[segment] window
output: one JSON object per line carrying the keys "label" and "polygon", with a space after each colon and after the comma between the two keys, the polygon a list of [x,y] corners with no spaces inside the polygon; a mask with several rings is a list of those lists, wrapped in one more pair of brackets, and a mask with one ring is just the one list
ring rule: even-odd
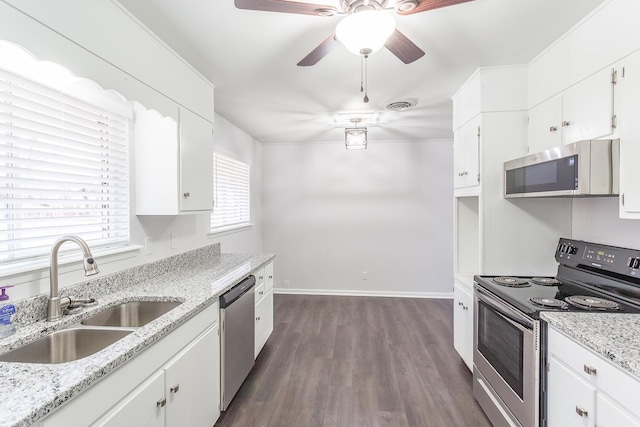
{"label": "window", "polygon": [[126,246],[129,242],[128,137],[131,108],[125,101],[117,100],[91,83],[74,78],[74,93],[82,93],[86,96],[69,95],[72,89],[64,92],[0,67],[0,268],[29,260],[46,259],[55,240],[66,234],[78,235],[86,241],[92,249]]}
{"label": "window", "polygon": [[250,166],[245,163],[214,152],[214,205],[213,212],[211,216],[211,227],[212,231],[221,231],[250,225]]}

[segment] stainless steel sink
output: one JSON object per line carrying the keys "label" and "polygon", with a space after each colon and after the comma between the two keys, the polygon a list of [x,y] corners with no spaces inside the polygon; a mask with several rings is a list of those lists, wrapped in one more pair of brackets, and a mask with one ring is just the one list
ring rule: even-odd
{"label": "stainless steel sink", "polygon": [[127,327],[141,327],[152,321],[181,304],[181,302],[147,301],[134,301],[120,304],[100,312],[93,316],[86,319],[81,322],[83,325],[94,326]]}
{"label": "stainless steel sink", "polygon": [[7,362],[36,363],[55,364],[73,361],[93,354],[109,346],[132,332],[131,330],[78,328],[70,328],[54,332],[42,338],[13,350],[0,356],[0,361]]}

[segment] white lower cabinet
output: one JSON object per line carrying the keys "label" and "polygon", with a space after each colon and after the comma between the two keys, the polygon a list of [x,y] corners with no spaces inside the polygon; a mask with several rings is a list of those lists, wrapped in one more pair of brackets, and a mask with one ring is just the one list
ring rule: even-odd
{"label": "white lower cabinet", "polygon": [[266,343],[273,330],[274,307],[273,302],[273,263],[269,263],[265,268],[260,270],[256,275],[255,302],[255,330],[254,353],[254,357],[257,358],[260,352]]}
{"label": "white lower cabinet", "polygon": [[574,426],[585,427],[640,427],[640,407],[637,400],[640,393],[640,379],[622,369],[550,326],[549,330],[548,361],[547,412],[548,427],[570,427]]}
{"label": "white lower cabinet", "polygon": [[135,390],[127,395],[120,403],[107,414],[92,425],[103,427],[121,427],[127,425],[145,427],[160,427],[165,426],[165,405],[157,398],[164,395],[165,381],[164,372],[156,372]]}
{"label": "white lower cabinet", "polygon": [[455,282],[454,287],[454,347],[470,370],[472,370],[473,364],[473,293],[465,286]]}
{"label": "white lower cabinet", "polygon": [[193,426],[213,426],[220,415],[220,348],[218,318],[219,312],[217,302],[199,313],[184,324],[77,396],[40,421],[39,425],[44,427],[129,426],[161,426],[170,427]]}

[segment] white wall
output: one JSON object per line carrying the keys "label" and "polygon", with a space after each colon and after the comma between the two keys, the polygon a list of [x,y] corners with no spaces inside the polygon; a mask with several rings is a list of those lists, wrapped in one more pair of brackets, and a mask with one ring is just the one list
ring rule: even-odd
{"label": "white wall", "polygon": [[[261,149],[259,143],[230,123],[213,113],[213,86],[174,53],[109,0],[94,0],[90,5],[73,0],[62,0],[53,5],[43,1],[36,2],[13,0],[14,8],[0,2],[0,39],[9,40],[23,47],[40,59],[50,60],[69,68],[75,75],[92,79],[106,89],[114,89],[129,99],[139,101],[148,108],[156,109],[164,114],[176,116],[179,104],[214,122],[214,147],[252,165],[252,221],[255,225],[251,228],[221,236],[209,236],[210,215],[206,213],[180,216],[131,217],[131,245],[144,245],[146,236],[153,239],[153,252],[147,256],[143,250],[111,255],[94,254],[103,275],[218,242],[222,243],[222,252],[262,252],[261,185]],[[48,268],[44,267],[0,277],[2,284],[16,286],[8,292],[13,300],[49,292]],[[84,281],[80,262],[60,267],[60,287]],[[117,33],[97,30],[99,24],[118,29]],[[171,234],[175,235],[176,247],[171,249]],[[135,187],[131,172],[131,198]],[[109,34],[108,39],[97,34]]]}
{"label": "white wall", "polygon": [[634,219],[620,219],[618,211],[618,197],[608,197],[606,198],[596,198],[574,199],[573,204],[573,238],[592,242],[624,247],[640,250],[640,220]]}
{"label": "white wall", "polygon": [[[452,140],[415,142],[371,142],[365,151],[346,151],[342,142],[327,143],[263,144],[263,202],[265,251],[278,253],[275,265],[276,287],[281,292],[421,296],[450,296],[452,291],[453,192],[452,185]],[[290,287],[284,290],[284,280],[290,281]],[[363,271],[367,271],[368,279],[362,280]]]}

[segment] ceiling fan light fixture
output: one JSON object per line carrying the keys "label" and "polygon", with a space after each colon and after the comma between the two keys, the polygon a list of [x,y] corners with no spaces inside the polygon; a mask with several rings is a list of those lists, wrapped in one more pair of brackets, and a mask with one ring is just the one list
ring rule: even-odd
{"label": "ceiling fan light fixture", "polygon": [[318,16],[322,16],[329,17],[333,16],[337,14],[337,10],[336,10],[332,8],[319,8],[315,10],[315,12]]}
{"label": "ceiling fan light fixture", "polygon": [[339,22],[336,28],[336,38],[346,46],[349,51],[357,55],[374,53],[382,48],[389,37],[395,30],[395,21],[392,16],[381,10],[366,10],[349,15]]}

